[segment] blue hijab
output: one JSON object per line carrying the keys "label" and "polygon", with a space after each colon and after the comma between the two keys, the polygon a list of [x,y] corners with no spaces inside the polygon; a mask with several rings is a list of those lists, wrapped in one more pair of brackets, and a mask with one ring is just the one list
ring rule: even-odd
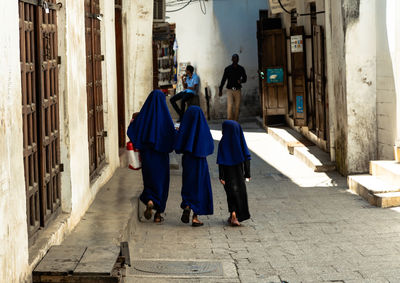
{"label": "blue hijab", "polygon": [[242,129],[239,123],[235,121],[231,120],[223,121],[222,128],[222,138],[219,144],[218,149],[217,164],[231,166],[239,164],[245,161],[251,159],[250,153],[247,146]]}
{"label": "blue hijab", "polygon": [[173,122],[166,103],[165,94],[159,90],[154,90],[149,95],[141,109],[139,114],[129,126],[127,132],[128,136],[136,148],[140,150],[143,149],[152,149],[161,152],[167,153],[173,151],[173,144],[176,133]]}
{"label": "blue hijab", "polygon": [[214,149],[214,143],[210,131],[209,127],[202,111],[200,107],[196,106],[190,106],[185,113],[182,120],[176,140],[174,148],[177,153],[189,153],[194,156],[199,157],[205,157],[213,153]]}

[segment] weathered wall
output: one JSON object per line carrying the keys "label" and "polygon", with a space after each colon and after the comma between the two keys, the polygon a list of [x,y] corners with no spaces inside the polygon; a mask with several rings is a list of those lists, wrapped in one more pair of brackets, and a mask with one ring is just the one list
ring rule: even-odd
{"label": "weathered wall", "polygon": [[125,84],[125,101],[127,110],[126,115],[126,125],[128,125],[133,112],[139,111],[145,100],[153,87],[152,44],[153,1],[143,0],[138,0],[134,1],[128,0],[123,0],[123,8],[122,15],[123,19],[124,47],[124,56],[125,64],[124,68]]}
{"label": "weathered wall", "polygon": [[376,81],[377,103],[377,120],[378,154],[377,159],[394,159],[394,153],[393,148],[396,138],[396,96],[391,58],[389,50],[387,29],[386,24],[386,0],[382,0],[376,2],[376,21],[377,27],[376,40],[377,60],[376,73],[377,77]]}
{"label": "weathered wall", "polygon": [[328,12],[327,21],[327,50],[331,50],[327,54],[328,74],[329,105],[334,107],[335,111],[330,111],[330,122],[333,129],[330,130],[331,137],[334,136],[335,157],[337,168],[342,174],[346,174],[348,165],[347,160],[347,129],[348,127],[347,114],[346,79],[345,46],[345,27],[341,1],[332,1],[326,0],[326,8]]}
{"label": "weathered wall", "polygon": [[5,1],[0,10],[0,34],[0,56],[1,60],[0,69],[0,282],[21,282],[25,277],[28,265],[28,246],[25,190],[23,158],[23,149],[21,99],[20,59],[19,46],[19,26],[18,1]]}
{"label": "weathered wall", "polygon": [[[206,110],[205,101],[205,88],[208,87],[211,93],[210,112],[212,118],[226,118],[226,92],[222,97],[218,97],[218,89],[225,67],[230,64],[232,54],[237,53],[240,57],[239,64],[245,68],[248,78],[247,83],[243,84],[242,94],[241,111],[240,117],[253,116],[259,113],[258,81],[257,68],[258,70],[256,27],[256,22],[259,17],[259,10],[267,8],[267,0],[245,0],[217,1],[211,0],[206,2],[206,15],[202,13],[198,2],[194,2],[179,12],[167,13],[169,23],[176,23],[176,34],[178,45],[178,62],[191,62],[201,80],[199,92],[203,109]],[[178,7],[167,7],[167,11]]]}
{"label": "weathered wall", "polygon": [[114,6],[113,2],[101,0],[100,7],[103,18],[101,25],[101,51],[105,58],[102,64],[102,69],[104,124],[104,130],[108,132],[105,139],[106,165],[101,171],[99,177],[92,183],[89,178],[89,160],[88,149],[86,73],[86,55],[84,17],[84,2],[79,1],[73,2],[65,0],[65,26],[60,28],[65,30],[65,34],[59,34],[64,40],[65,53],[60,55],[65,56],[65,65],[59,81],[63,80],[64,89],[60,88],[63,105],[63,116],[59,121],[64,121],[62,129],[62,143],[61,148],[63,157],[68,157],[63,161],[66,169],[63,174],[62,193],[66,212],[71,212],[71,225],[75,226],[89,206],[100,188],[112,175],[119,164],[117,125],[117,107],[115,42]]}
{"label": "weathered wall", "polygon": [[360,2],[358,11],[355,0],[348,0],[343,2],[345,3],[345,17],[347,23],[345,39],[346,47],[346,83],[347,101],[348,139],[347,143],[348,151],[347,157],[348,161],[348,173],[355,173],[368,172],[369,168],[369,161],[377,158],[377,135],[376,112],[376,58],[376,9],[375,0],[365,0]]}
{"label": "weathered wall", "polygon": [[[390,55],[390,64],[385,67],[388,69],[392,69],[393,73],[394,91],[395,93],[391,92],[391,102],[396,101],[396,124],[395,129],[396,143],[399,144],[400,140],[400,16],[399,18],[400,10],[400,2],[397,0],[386,0],[386,22],[388,43]],[[393,100],[393,95],[395,96]]]}

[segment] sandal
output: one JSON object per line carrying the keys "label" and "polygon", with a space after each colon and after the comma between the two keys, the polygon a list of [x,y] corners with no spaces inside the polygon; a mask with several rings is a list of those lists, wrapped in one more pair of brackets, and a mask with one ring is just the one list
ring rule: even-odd
{"label": "sandal", "polygon": [[157,223],[162,223],[164,221],[164,217],[162,217],[160,213],[156,213],[154,216],[154,222]]}
{"label": "sandal", "polygon": [[147,204],[146,209],[144,212],[144,216],[147,220],[151,219],[152,215],[152,210],[154,206],[154,205],[150,200]]}
{"label": "sandal", "polygon": [[204,225],[204,223],[199,220],[196,214],[194,214],[192,220],[192,227],[199,227]]}
{"label": "sandal", "polygon": [[181,218],[181,221],[184,223],[189,223],[190,213],[191,209],[190,211],[190,208],[185,208],[183,211]]}

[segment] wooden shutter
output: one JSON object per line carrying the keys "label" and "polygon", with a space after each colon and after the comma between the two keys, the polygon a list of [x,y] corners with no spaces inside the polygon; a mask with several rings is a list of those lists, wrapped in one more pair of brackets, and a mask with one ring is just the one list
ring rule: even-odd
{"label": "wooden shutter", "polygon": [[85,16],[86,38],[86,51],[87,95],[88,119],[89,162],[90,178],[94,179],[105,161],[105,145],[104,140],[105,134],[104,130],[103,107],[102,84],[102,72],[101,65],[104,57],[101,54],[101,29],[100,25],[102,16],[100,12],[99,0],[85,0]]}
{"label": "wooden shutter", "polygon": [[[45,226],[52,217],[60,210],[61,202],[59,131],[58,77],[57,26],[57,17],[56,12],[53,8],[46,10],[36,2],[27,0],[19,2],[20,28],[20,47],[23,125],[24,149],[24,162],[27,202],[28,232],[31,237],[41,226]],[[55,0],[47,2],[55,5]]]}
{"label": "wooden shutter", "polygon": [[[290,32],[291,37],[290,40],[291,64],[292,84],[294,123],[295,126],[307,126],[307,120],[306,81],[305,41],[304,32],[304,26],[298,26],[296,27],[291,27]],[[298,40],[297,41],[299,45],[295,45],[294,40]]]}

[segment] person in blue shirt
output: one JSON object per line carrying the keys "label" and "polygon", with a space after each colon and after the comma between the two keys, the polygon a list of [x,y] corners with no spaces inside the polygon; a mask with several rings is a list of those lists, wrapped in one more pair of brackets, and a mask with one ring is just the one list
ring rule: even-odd
{"label": "person in blue shirt", "polygon": [[[182,76],[182,80],[184,88],[184,90],[182,91],[170,98],[170,101],[173,107],[178,114],[179,118],[177,122],[181,122],[183,115],[185,112],[185,102],[192,98],[195,95],[197,95],[197,91],[199,84],[199,77],[194,73],[194,69],[193,66],[189,65],[186,68],[186,75]],[[181,107],[179,108],[177,104],[177,100],[181,100]]]}
{"label": "person in blue shirt", "polygon": [[164,220],[161,214],[165,211],[166,203],[168,197],[170,176],[169,153],[172,152],[176,133],[173,122],[166,103],[165,94],[159,90],[153,90],[146,100],[138,115],[128,127],[127,134],[135,148],[139,149],[142,163],[143,191],[139,198],[146,206],[144,213],[146,219],[152,218],[152,210],[155,209],[154,221],[159,223]]}
{"label": "person in blue shirt", "polygon": [[183,153],[182,162],[183,171],[182,172],[182,187],[181,194],[182,198],[181,207],[184,210],[181,218],[182,223],[189,223],[191,209],[193,211],[192,226],[196,227],[204,225],[198,218],[198,215],[209,215],[213,214],[213,201],[211,185],[208,165],[206,157],[214,152],[214,144],[208,124],[200,107],[196,106],[189,106],[183,117],[182,122],[180,126],[175,144],[175,151],[179,154]]}
{"label": "person in blue shirt", "polygon": [[240,226],[240,222],[250,218],[245,181],[245,177],[250,181],[250,161],[251,157],[240,124],[235,121],[228,120],[223,122],[222,127],[222,137],[219,143],[218,149],[217,162],[219,165],[219,177],[221,184],[223,184],[227,197],[228,207],[230,214],[228,221],[232,226]]}

